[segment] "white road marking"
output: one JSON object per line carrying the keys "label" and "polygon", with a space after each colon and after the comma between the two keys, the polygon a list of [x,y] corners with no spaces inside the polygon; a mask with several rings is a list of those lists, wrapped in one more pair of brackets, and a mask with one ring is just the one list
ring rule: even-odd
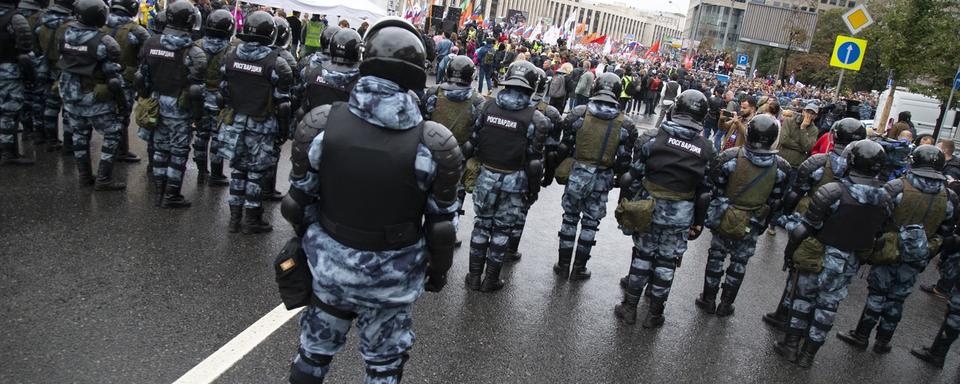
{"label": "white road marking", "polygon": [[280,304],[208,357],[174,382],[174,384],[188,384],[211,383],[220,376],[289,320],[299,313],[303,309],[286,310],[283,304]]}

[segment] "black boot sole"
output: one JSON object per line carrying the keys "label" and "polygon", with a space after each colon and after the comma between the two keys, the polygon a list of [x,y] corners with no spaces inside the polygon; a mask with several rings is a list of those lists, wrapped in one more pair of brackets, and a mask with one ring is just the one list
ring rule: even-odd
{"label": "black boot sole", "polygon": [[707,301],[699,297],[695,300],[695,304],[700,308],[703,309],[706,313],[711,314],[716,314],[716,308],[715,301]]}
{"label": "black boot sole", "polygon": [[786,326],[786,319],[780,319],[773,315],[769,314],[765,314],[762,318],[763,322],[770,326],[771,326],[778,330],[784,330]]}
{"label": "black boot sole", "polygon": [[865,351],[868,347],[868,341],[863,339],[858,338],[852,335],[854,331],[850,331],[846,332],[838,332],[836,337],[847,344],[856,348],[860,350]]}
{"label": "black boot sole", "polygon": [[468,273],[465,277],[465,284],[466,288],[475,291],[479,291],[481,287],[482,280],[480,275],[476,275],[474,279],[472,274]]}
{"label": "black boot sole", "polygon": [[909,352],[917,358],[937,368],[942,369],[944,364],[944,359],[938,359],[930,353],[926,347],[921,349],[913,349]]}
{"label": "black boot sole", "polygon": [[568,265],[564,266],[559,264],[555,264],[553,268],[554,273],[560,277],[564,279],[569,279],[570,275],[570,266]]}
{"label": "black boot sole", "polygon": [[615,317],[622,321],[626,324],[630,325],[634,325],[636,322],[636,310],[631,311],[625,308],[623,304],[619,304],[615,306],[614,311]]}
{"label": "black boot sole", "polygon": [[715,312],[718,317],[726,317],[731,316],[735,313],[735,308],[731,305],[724,307],[723,304],[719,304],[721,305],[718,305]]}

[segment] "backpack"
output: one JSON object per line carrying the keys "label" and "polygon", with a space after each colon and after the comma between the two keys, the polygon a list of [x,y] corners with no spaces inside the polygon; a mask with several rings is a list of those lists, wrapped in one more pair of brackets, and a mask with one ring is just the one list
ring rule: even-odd
{"label": "backpack", "polygon": [[495,54],[493,53],[489,50],[486,50],[482,62],[483,66],[491,66],[494,64],[495,60]]}
{"label": "backpack", "polygon": [[548,96],[552,98],[555,97],[562,97],[566,96],[566,75],[556,74],[550,82],[548,92]]}
{"label": "backpack", "polygon": [[584,68],[575,68],[572,73],[566,76],[566,89],[568,92],[572,92],[575,90],[580,78],[584,72]]}

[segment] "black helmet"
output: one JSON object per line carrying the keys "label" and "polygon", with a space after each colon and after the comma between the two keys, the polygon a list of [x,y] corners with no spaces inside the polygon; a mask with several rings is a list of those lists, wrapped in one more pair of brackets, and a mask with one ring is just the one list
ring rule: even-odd
{"label": "black helmet", "polygon": [[49,9],[59,13],[72,14],[74,9],[73,5],[75,1],[71,0],[54,0],[52,4]]}
{"label": "black helmet", "polygon": [[594,100],[616,104],[618,104],[618,99],[622,91],[622,85],[621,78],[614,73],[606,72],[597,76],[592,88],[590,100]]}
{"label": "black helmet", "polygon": [[168,4],[166,10],[166,26],[167,28],[182,32],[191,32],[193,29],[196,22],[196,8],[187,0],[177,0]]}
{"label": "black helmet", "polygon": [[708,100],[702,92],[695,90],[685,90],[677,97],[668,114],[669,120],[685,126],[689,128],[694,128],[698,130],[702,130],[702,124],[706,116],[708,109]]}
{"label": "black helmet", "polygon": [[852,176],[856,176],[872,178],[878,175],[885,163],[887,158],[883,147],[877,142],[870,140],[863,139],[849,143],[843,151],[843,155],[847,162],[847,170]]}
{"label": "black helmet", "polygon": [[78,0],[75,4],[75,9],[78,23],[88,27],[99,28],[105,25],[109,12],[106,4],[101,0]]}
{"label": "black helmet", "polygon": [[150,27],[153,32],[157,34],[162,34],[166,26],[166,16],[165,12],[158,12],[152,20]]}
{"label": "black helmet", "polygon": [[277,32],[275,40],[273,45],[283,48],[287,47],[290,41],[291,34],[289,22],[285,18],[277,16],[274,16],[274,21],[277,28]]}
{"label": "black helmet", "polygon": [[426,50],[419,32],[412,24],[398,17],[384,17],[370,27],[365,36],[363,53],[364,57],[360,65],[360,75],[365,76],[370,75],[380,77],[394,82],[406,89],[415,90],[422,90],[426,82],[426,74],[424,70],[426,58]]}
{"label": "black helmet", "polygon": [[329,55],[330,46],[333,35],[341,29],[337,26],[329,26],[322,31],[320,38],[320,42],[321,52],[326,55]]}
{"label": "black helmet", "polygon": [[235,32],[236,24],[234,17],[228,10],[223,9],[219,9],[210,13],[207,17],[204,27],[204,35],[207,36],[224,39],[229,39],[233,34]]}
{"label": "black helmet", "polygon": [[535,87],[535,95],[538,100],[543,97],[543,95],[546,89],[547,81],[547,76],[545,71],[541,67],[536,67],[536,72],[538,76],[538,80]]}
{"label": "black helmet", "polygon": [[945,154],[939,149],[932,145],[927,144],[916,147],[913,151],[911,161],[911,173],[923,177],[942,180],[946,179],[942,173],[945,165]]}
{"label": "black helmet", "polygon": [[[34,10],[38,11],[48,7],[49,5],[49,0],[21,0],[17,6],[19,9]],[[12,3],[16,3],[15,1]]]}
{"label": "black helmet", "polygon": [[834,123],[831,129],[835,134],[835,145],[841,147],[842,147],[856,141],[862,140],[866,138],[866,128],[859,120],[852,118],[844,118]]}
{"label": "black helmet", "polygon": [[476,69],[473,61],[466,56],[458,55],[447,63],[445,72],[445,76],[448,82],[456,84],[460,86],[469,87],[473,80],[473,74],[475,73]]}
{"label": "black helmet", "polygon": [[339,29],[333,36],[330,42],[329,56],[330,62],[327,66],[330,70],[341,72],[348,72],[357,68],[361,58],[361,51],[362,39],[358,32],[352,29]]}
{"label": "black helmet", "polygon": [[510,64],[505,75],[505,80],[499,84],[505,87],[515,87],[523,89],[529,94],[533,93],[540,76],[536,72],[537,67],[528,61],[522,60],[517,60]]}
{"label": "black helmet", "polygon": [[130,17],[137,16],[139,9],[139,4],[138,0],[112,0],[110,8],[111,10],[119,13],[124,16]]}
{"label": "black helmet", "polygon": [[244,19],[243,27],[241,32],[238,36],[243,42],[255,42],[265,46],[273,44],[276,39],[277,29],[273,16],[264,11],[255,11]]}
{"label": "black helmet", "polygon": [[777,139],[779,134],[779,124],[776,118],[766,114],[761,114],[752,118],[748,123],[745,143],[744,148],[751,152],[755,153],[770,154],[779,152],[772,148]]}

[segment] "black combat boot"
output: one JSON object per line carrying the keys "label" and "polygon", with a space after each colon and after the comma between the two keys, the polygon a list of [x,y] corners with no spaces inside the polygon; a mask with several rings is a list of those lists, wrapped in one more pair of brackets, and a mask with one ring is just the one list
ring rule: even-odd
{"label": "black combat boot", "polygon": [[508,262],[511,263],[520,261],[522,257],[522,252],[521,254],[518,250],[521,237],[517,236],[518,237],[511,236],[508,241],[508,250],[504,256],[504,262]]}
{"label": "black combat boot", "polygon": [[209,172],[205,161],[203,162],[199,161],[195,161],[197,168],[197,184],[198,186],[206,184],[206,183],[209,178]]}
{"label": "black combat boot", "polygon": [[864,350],[868,347],[870,333],[875,324],[875,322],[867,320],[864,314],[862,314],[855,330],[837,332],[837,338],[852,346],[856,347],[857,349]]}
{"label": "black combat boot", "polygon": [[502,289],[506,285],[504,281],[500,279],[500,275],[502,264],[486,263],[486,268],[480,288],[480,292],[493,292]]}
{"label": "black combat boot", "polygon": [[558,261],[553,268],[555,274],[565,279],[569,277],[570,273],[570,266],[571,260],[573,256],[573,248],[560,248],[558,252]]}
{"label": "black combat boot", "polygon": [[935,339],[930,347],[922,347],[911,350],[911,354],[924,361],[938,368],[943,368],[945,358],[952,343],[957,339],[959,331],[950,328],[943,324]]}
{"label": "black combat boot", "polygon": [[628,287],[629,281],[629,273],[628,275],[623,277],[619,280],[619,284],[622,289],[626,289]]}
{"label": "black combat boot", "polygon": [[240,231],[241,227],[241,223],[243,216],[243,205],[229,205],[230,213],[230,218],[228,224],[228,233],[236,233]]}
{"label": "black combat boot", "polygon": [[116,155],[117,161],[125,163],[139,163],[141,160],[141,158],[135,154],[129,151],[122,151]]}
{"label": "black combat boot", "polygon": [[101,160],[98,169],[98,175],[95,182],[94,189],[97,191],[120,191],[126,189],[126,184],[121,182],[114,181],[112,177],[113,163],[112,161],[107,161]]}
{"label": "black combat boot", "polygon": [[475,256],[471,254],[469,257],[468,272],[465,277],[465,284],[468,289],[476,291],[481,289],[481,283],[482,275],[486,259],[484,255]]}
{"label": "black combat boot", "polygon": [[78,170],[78,184],[82,187],[95,185],[95,179],[93,175],[92,170],[91,160],[89,156],[83,156],[80,158],[76,159],[77,166]]}
{"label": "black combat boot", "polygon": [[647,315],[642,324],[643,328],[659,328],[664,324],[665,320],[664,314],[665,306],[665,300],[654,296],[650,298],[649,307]]}
{"label": "black combat boot", "polygon": [[262,220],[263,208],[261,207],[257,207],[255,208],[246,208],[246,211],[244,215],[243,230],[243,234],[253,234],[264,233],[272,231],[272,225]]}
{"label": "black combat boot", "polygon": [[808,368],[812,366],[815,357],[821,345],[813,342],[809,339],[805,339],[797,356],[797,365],[803,368]]}
{"label": "black combat boot", "polygon": [[63,136],[63,140],[60,149],[62,155],[67,156],[72,156],[74,148],[73,147],[73,140],[72,133],[68,134],[65,133]]}
{"label": "black combat boot", "polygon": [[591,278],[591,273],[586,267],[587,261],[589,260],[590,256],[588,252],[582,252],[578,250],[574,259],[572,269],[568,278],[573,281],[580,280],[585,280]]}
{"label": "black combat boot", "polygon": [[730,286],[725,286],[721,294],[720,302],[716,309],[716,313],[718,317],[724,317],[732,315],[734,313],[735,309],[733,304],[736,298],[738,292],[738,288],[728,287]]}
{"label": "black combat boot", "polygon": [[889,353],[892,349],[890,342],[892,338],[894,331],[885,331],[878,328],[876,334],[875,343],[873,349],[874,353],[883,354]]}
{"label": "black combat boot", "polygon": [[16,144],[7,144],[0,147],[0,165],[11,165],[15,166],[22,165],[33,165],[36,161],[22,156],[18,153]]}
{"label": "black combat boot", "polygon": [[706,312],[710,314],[716,313],[716,297],[719,290],[718,287],[709,286],[705,280],[703,290],[700,296],[695,300],[695,304]]}
{"label": "black combat boot", "polygon": [[796,362],[797,360],[799,346],[803,330],[792,329],[787,329],[783,339],[774,343],[774,350],[780,355],[790,362]]}
{"label": "black combat boot", "polygon": [[229,183],[229,179],[223,174],[224,165],[222,160],[215,160],[210,163],[211,173],[208,179],[208,185],[212,187],[216,187],[227,186]]}
{"label": "black combat boot", "polygon": [[[789,318],[789,308],[782,305],[778,305],[777,309],[773,312],[764,314],[762,318],[764,322],[773,327],[779,330],[785,330],[788,324]],[[782,304],[782,300],[780,303]]]}
{"label": "black combat boot", "polygon": [[615,306],[614,311],[615,316],[627,324],[632,325],[636,323],[637,307],[641,296],[625,292],[624,297],[621,303]]}
{"label": "black combat boot", "polygon": [[192,204],[180,193],[181,189],[181,185],[170,185],[168,182],[167,188],[161,206],[165,208],[177,209],[182,208],[189,208]]}

